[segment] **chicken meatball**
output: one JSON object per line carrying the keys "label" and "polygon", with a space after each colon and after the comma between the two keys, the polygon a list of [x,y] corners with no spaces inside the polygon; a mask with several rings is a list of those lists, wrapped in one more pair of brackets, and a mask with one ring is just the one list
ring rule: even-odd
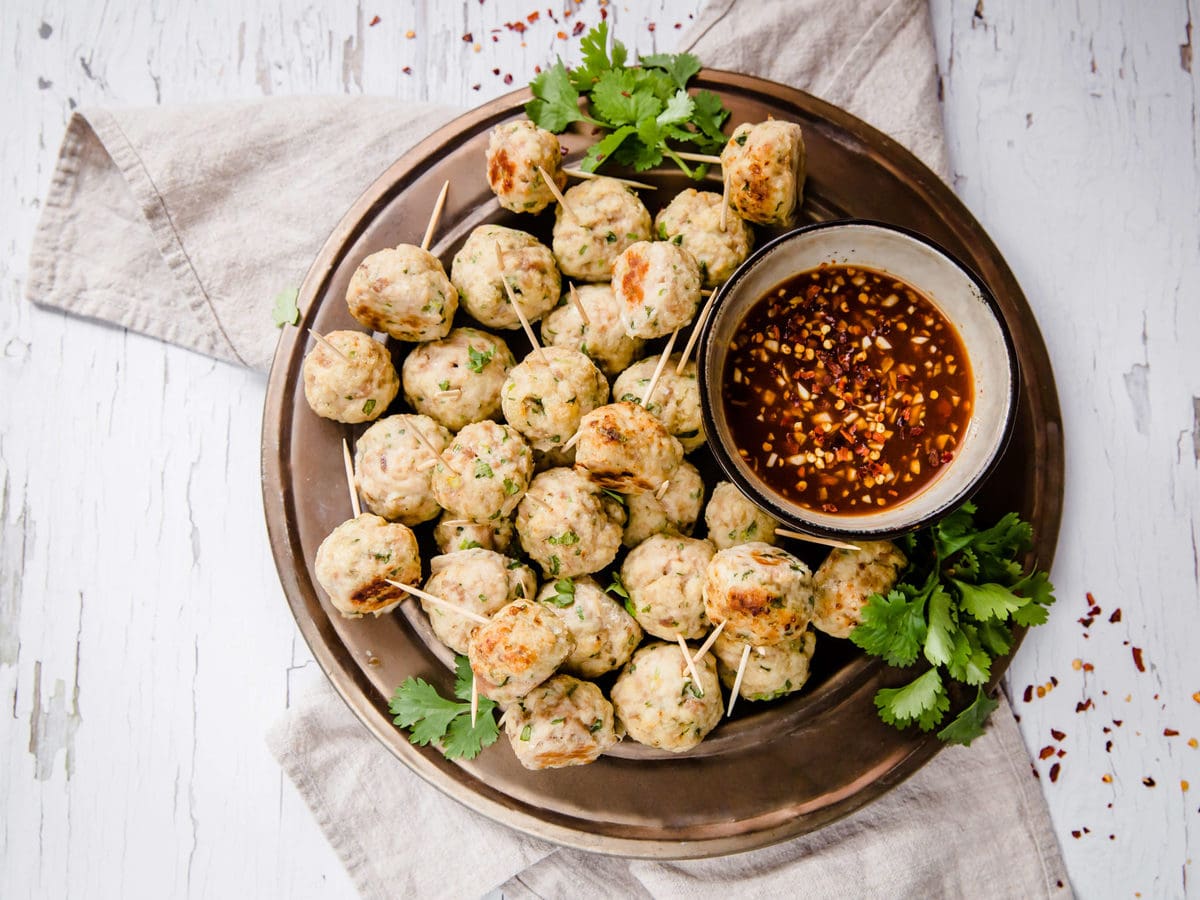
{"label": "chicken meatball", "polygon": [[478,693],[506,706],[524,696],[535,687],[551,677],[573,650],[573,639],[558,617],[541,605],[530,600],[516,600],[497,611],[487,625],[480,625],[469,640],[467,654],[476,679]]}
{"label": "chicken meatball", "polygon": [[872,594],[886,595],[892,588],[909,562],[902,551],[890,541],[858,541],[859,551],[834,549],[819,567],[813,578],[815,609],[813,623],[815,627],[834,637],[848,638],[851,632],[861,621],[862,608]]}
{"label": "chicken meatball", "polygon": [[655,218],[658,239],[672,242],[691,252],[698,262],[703,282],[708,287],[716,287],[724,283],[748,256],[754,244],[754,230],[735,212],[727,210],[725,228],[720,227],[722,198],[721,194],[688,188],[678,194]]}
{"label": "chicken meatball", "polygon": [[683,458],[682,446],[655,417],[636,403],[626,401],[600,407],[582,417],[576,448],[576,468],[583,471],[597,485],[624,493],[636,493],[656,490],[674,475]]}
{"label": "chicken meatball", "polygon": [[[431,560],[431,575],[424,588],[427,593],[487,618],[514,600],[533,598],[538,582],[532,570],[518,562],[493,551],[476,548],[449,553]],[[470,637],[478,627],[478,623],[443,606],[420,600],[437,638],[458,654],[466,653]]]}
{"label": "chicken meatball", "polygon": [[704,588],[707,569],[715,551],[708,541],[667,534],[658,534],[649,538],[629,552],[621,566],[621,580],[629,596],[629,607],[637,621],[649,634],[673,641],[681,634],[686,640],[702,638],[712,626],[705,609]]}
{"label": "chicken meatball", "polygon": [[462,305],[468,314],[487,327],[513,329],[521,327],[519,318],[509,299],[502,280],[500,263],[497,259],[495,247],[499,243],[503,256],[503,275],[529,321],[537,320],[557,304],[561,289],[561,279],[551,251],[530,234],[498,225],[483,225],[475,228],[452,261],[451,280],[459,292]]}
{"label": "chicken meatball", "polygon": [[589,764],[620,740],[615,730],[614,709],[596,685],[567,675],[557,675],[535,688],[508,709],[504,717],[505,729],[515,755],[525,768],[535,770]]}
{"label": "chicken meatball", "polygon": [[618,256],[634,242],[651,240],[651,216],[633,190],[615,179],[601,177],[572,186],[564,195],[571,212],[565,212],[561,204],[556,207],[552,244],[554,257],[564,275],[586,281],[610,281],[613,275],[613,265]]}
{"label": "chicken meatball", "polygon": [[[401,522],[411,526],[435,518],[441,511],[431,489],[431,471],[421,465],[438,459],[433,450],[442,452],[451,439],[450,432],[426,416],[402,414],[387,417],[374,423],[357,439],[355,451],[355,483],[369,510],[387,519]],[[418,431],[424,436],[425,442],[416,435]]]}
{"label": "chicken meatball", "polygon": [[620,308],[610,284],[580,285],[577,291],[578,299],[589,319],[586,325],[574,302],[564,295],[563,302],[543,319],[541,325],[542,340],[548,346],[558,346],[576,349],[590,357],[608,377],[612,377],[628,367],[644,348],[644,340],[627,336],[620,318]]}
{"label": "chicken meatball", "polygon": [[500,417],[501,389],[516,361],[508,346],[501,338],[473,328],[455,328],[445,339],[419,345],[409,353],[402,367],[404,398],[414,410],[428,416],[452,431],[458,431],[469,423]]}
{"label": "chicken meatball", "polygon": [[526,553],[539,564],[547,577],[572,577],[596,572],[611,563],[620,547],[622,521],[614,518],[603,502],[600,488],[573,469],[557,468],[538,474],[529,487],[528,494],[518,508],[516,527],[521,544]]}
{"label": "chicken meatball", "polygon": [[[645,408],[657,417],[671,434],[678,438],[686,454],[701,446],[706,440],[703,424],[696,362],[691,360],[686,364],[682,375],[676,374],[681,354],[675,354],[668,361]],[[658,359],[652,357],[635,363],[619,375],[613,385],[613,395],[615,399],[640,402],[658,364]]]}
{"label": "chicken meatball", "polygon": [[619,676],[611,691],[612,702],[618,720],[634,740],[649,746],[674,752],[681,752],[694,748],[718,724],[723,713],[723,702],[715,664],[710,653],[696,663],[701,683],[695,685],[677,644],[656,642],[640,649]]}
{"label": "chicken meatball", "polygon": [[353,331],[333,331],[324,336],[326,342],[336,348],[337,353],[324,343],[318,342],[305,358],[303,369],[305,396],[310,406],[317,415],[347,424],[355,424],[376,419],[382,415],[399,391],[399,379],[387,349],[367,334]]}
{"label": "chicken meatball", "polygon": [[546,347],[539,353],[532,353],[510,371],[501,393],[503,413],[509,424],[520,431],[534,449],[545,451],[566,443],[574,434],[583,415],[608,401],[609,385],[603,374],[586,355],[576,350],[558,347]]}
{"label": "chicken meatball", "polygon": [[351,278],[346,297],[351,315],[363,325],[402,341],[427,341],[442,338],[449,332],[458,304],[458,293],[447,276],[440,260],[433,254],[417,246],[407,244],[373,253],[364,259]]}
{"label": "chicken meatball", "polygon": [[391,610],[408,595],[386,582],[393,581],[416,585],[422,575],[417,541],[412,531],[403,524],[391,523],[376,515],[367,513],[342,523],[329,534],[318,548],[315,560],[315,576],[336,609],[346,618],[358,618],[367,613],[378,615]]}
{"label": "chicken meatball", "polygon": [[474,522],[443,513],[434,529],[434,539],[443,554],[479,547],[505,554],[511,546],[514,533],[514,526],[511,518],[498,518],[483,522]]}
{"label": "chicken meatball", "polygon": [[526,119],[499,124],[491,131],[486,154],[488,183],[502,207],[514,212],[538,213],[556,199],[539,171],[540,166],[561,191],[567,184],[567,176],[561,171],[562,153],[557,136]]}
{"label": "chicken meatball", "polygon": [[768,225],[793,226],[805,179],[806,154],[801,128],[795,123],[773,120],[756,124],[743,124],[737,127],[720,154],[727,195],[731,208],[748,221]]}
{"label": "chicken meatball", "polygon": [[698,262],[689,251],[671,242],[643,242],[632,244],[616,259],[613,269],[613,289],[620,306],[621,320],[627,335],[648,339],[666,335],[688,324],[695,316],[701,297],[701,280]]}
{"label": "chicken meatball", "polygon": [[752,541],[757,541],[772,544],[776,542],[775,530],[779,523],[752,503],[732,483],[721,481],[713,490],[705,512],[705,519],[708,531],[708,537],[719,550]]}
{"label": "chicken meatball", "polygon": [[622,541],[627,548],[636,546],[652,535],[666,531],[671,531],[683,535],[690,535],[703,505],[704,483],[696,467],[685,460],[673,474],[667,489],[660,499],[652,493],[631,494],[625,498],[627,518]]}
{"label": "chicken meatball", "polygon": [[811,620],[813,609],[812,577],[807,565],[786,551],[762,542],[750,542],[717,552],[708,565],[704,588],[704,604],[707,615],[713,623],[725,622],[724,635],[757,646],[777,644],[802,633]]}
{"label": "chicken meatball", "polygon": [[509,426],[486,421],[470,424],[463,428],[444,451],[440,461],[432,470],[431,485],[435,499],[445,509],[458,517],[484,522],[509,516],[517,506],[529,484],[533,467],[531,451],[518,432]]}
{"label": "chicken meatball", "polygon": [[584,678],[594,678],[620,667],[626,663],[642,639],[642,629],[623,607],[604,592],[592,578],[585,576],[573,579],[566,578],[544,584],[536,599],[560,617],[575,641],[575,648],[564,665],[565,670]]}
{"label": "chicken meatball", "polygon": [[[738,693],[740,697],[754,701],[771,700],[799,690],[807,681],[816,640],[811,630],[807,630],[800,636],[771,646],[752,646]],[[726,687],[732,689],[746,644],[735,639],[727,638],[723,631],[714,642],[713,651],[716,656],[720,680]]]}

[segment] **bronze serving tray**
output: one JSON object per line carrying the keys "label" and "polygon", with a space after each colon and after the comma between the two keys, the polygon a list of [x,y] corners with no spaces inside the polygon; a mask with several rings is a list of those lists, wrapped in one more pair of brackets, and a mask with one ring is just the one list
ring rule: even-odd
{"label": "bronze serving tray", "polygon": [[[708,857],[757,848],[817,829],[868,803],[912,774],[941,748],[936,736],[886,727],[876,716],[872,698],[878,688],[902,683],[912,676],[864,656],[848,642],[819,636],[811,682],[797,695],[770,704],[745,703],[694,751],[677,757],[627,742],[591,766],[541,772],[523,770],[503,739],[470,762],[449,762],[435,748],[416,748],[388,716],[388,698],[404,677],[423,676],[448,696],[453,682],[445,651],[432,650],[423,616],[410,602],[380,619],[344,620],[326,603],[314,580],[313,561],[318,545],[349,513],[340,442],[363,431],[314,416],[304,398],[301,371],[309,330],[358,329],[343,300],[349,278],[364,255],[401,242],[419,243],[442,182],[452,183],[434,251],[447,263],[473,227],[496,221],[548,238],[553,214],[520,217],[500,209],[487,187],[483,163],[488,131],[499,122],[522,116],[528,91],[517,91],[470,112],[431,135],[389,168],[350,209],[322,249],[299,291],[303,322],[282,332],[270,376],[263,425],[264,504],[271,544],[284,590],[303,636],[338,692],[378,740],[419,776],[465,805],[513,828],[554,842],[596,852],[651,858]],[[1001,255],[966,208],[934,174],[896,142],[838,108],[789,87],[738,74],[704,69],[694,84],[722,95],[735,123],[776,117],[801,123],[809,156],[804,216],[809,222],[855,216],[901,225],[927,235],[975,270],[995,294],[1014,338],[1021,369],[1021,394],[1014,435],[1002,461],[977,497],[983,522],[1014,508],[1036,528],[1038,564],[1048,568],[1055,548],[1062,502],[1063,460],[1061,420],[1050,363],[1034,317]],[[691,181],[666,168],[634,176],[662,188],[641,194],[652,214]],[[577,160],[594,137],[579,132],[562,137],[570,162]],[[692,455],[711,486],[716,469],[703,449]],[[528,349],[516,331],[503,334],[518,355]],[[993,667],[993,686],[1007,668],[1007,658]],[[719,174],[709,174],[707,188],[720,191]],[[392,344],[397,367],[408,348]]]}

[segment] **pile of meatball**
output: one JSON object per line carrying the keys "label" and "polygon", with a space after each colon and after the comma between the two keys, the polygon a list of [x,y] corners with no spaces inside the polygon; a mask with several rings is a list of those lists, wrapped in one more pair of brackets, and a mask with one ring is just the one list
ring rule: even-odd
{"label": "pile of meatball", "polygon": [[[677,195],[653,218],[635,191],[619,180],[599,176],[569,188],[556,208],[550,247],[525,231],[488,223],[475,229],[453,258],[448,275],[438,257],[413,245],[381,250],[361,261],[345,297],[357,322],[396,341],[413,343],[398,373],[387,347],[368,333],[336,330],[314,346],[302,368],[306,398],[316,414],[350,425],[371,422],[355,442],[354,480],[368,511],[337,526],[316,551],[315,574],[333,607],[346,617],[388,613],[409,595],[391,582],[417,586],[424,575],[414,528],[429,527],[441,554],[430,560],[422,590],[444,602],[420,601],[438,640],[470,661],[479,693],[497,702],[515,755],[530,770],[590,763],[624,737],[677,753],[695,747],[718,723],[745,654],[738,696],[760,702],[798,691],[808,679],[816,630],[846,638],[870,594],[890,589],[907,562],[896,546],[878,542],[832,552],[816,572],[776,543],[776,523],[726,482],[709,486],[687,456],[705,443],[695,363],[672,357],[647,397],[658,359],[647,355],[647,343],[693,323],[704,288],[721,285],[753,248],[752,223],[787,225],[793,221],[804,179],[804,150],[798,125],[771,121],[737,128],[721,156],[726,195],[688,189]],[[487,178],[503,209],[539,214],[566,185],[558,139],[526,120],[497,126],[487,150]],[[518,361],[501,333],[521,327],[514,300],[529,321],[539,322],[543,347]],[[721,626],[702,657],[696,648]],[[459,309],[472,321],[454,327]],[[580,283],[572,300],[565,279]]]}

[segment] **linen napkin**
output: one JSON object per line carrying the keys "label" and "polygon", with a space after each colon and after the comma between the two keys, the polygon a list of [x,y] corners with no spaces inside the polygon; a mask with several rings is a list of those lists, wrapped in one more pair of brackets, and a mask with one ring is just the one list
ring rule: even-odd
{"label": "linen napkin", "polygon": [[[277,338],[264,304],[284,285],[297,283],[338,219],[379,172],[456,111],[377,98],[298,98],[165,109],[79,112],[71,119],[35,239],[26,294],[33,302],[116,323],[230,361],[266,370]],[[658,863],[605,858],[553,847],[486,820],[422,783],[376,742],[323,682],[294,706],[267,738],[364,896],[476,896],[498,886],[511,898],[579,896],[929,896],[1055,896],[1070,892],[1053,832],[1007,702],[994,714],[988,733],[969,748],[950,748],[901,786],[851,817],[813,834],[766,850],[701,862]],[[925,0],[740,0],[712,0],[679,44],[713,67],[745,71],[803,88],[845,108],[901,141],[944,178],[948,172],[936,86],[935,55]],[[472,845],[469,865],[446,849]]]}

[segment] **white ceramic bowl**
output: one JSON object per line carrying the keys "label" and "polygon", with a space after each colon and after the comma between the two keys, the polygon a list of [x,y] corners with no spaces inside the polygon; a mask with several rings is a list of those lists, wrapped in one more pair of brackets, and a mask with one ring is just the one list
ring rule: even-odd
{"label": "white ceramic bowl", "polygon": [[[1014,425],[1019,374],[1009,331],[991,294],[974,273],[926,238],[901,228],[865,221],[842,221],[812,225],[789,232],[758,249],[722,287],[700,339],[699,366],[703,414],[710,447],[724,472],[755,503],[795,530],[835,538],[892,538],[930,523],[952,511],[974,493],[1001,457]],[[753,305],[788,278],[825,263],[854,265],[894,275],[924,293],[957,329],[970,361],[974,383],[972,413],[967,430],[953,458],[929,484],[905,501],[872,513],[832,514],[801,507],[767,485],[738,454],[722,399],[722,375],[733,335]]]}

